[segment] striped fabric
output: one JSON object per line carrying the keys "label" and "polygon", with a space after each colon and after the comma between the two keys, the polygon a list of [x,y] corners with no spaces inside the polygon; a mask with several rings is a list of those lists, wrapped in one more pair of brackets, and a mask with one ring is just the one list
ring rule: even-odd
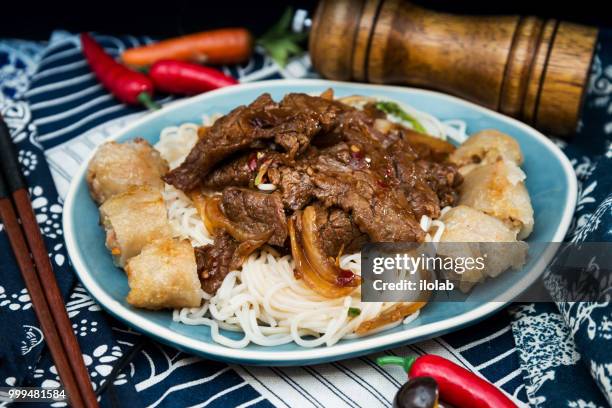
{"label": "striped fabric", "polygon": [[[194,406],[258,406],[271,404],[282,407],[390,407],[395,390],[406,380],[401,370],[382,369],[374,363],[376,355],[317,366],[284,368],[227,366],[223,364],[207,362],[160,346],[150,345],[146,350],[160,349],[171,366],[175,358],[186,366],[200,365],[202,374],[194,378],[193,370],[184,372],[183,378],[179,370],[154,384],[148,372],[156,370],[150,357],[140,354],[131,365],[131,378],[145,378],[136,382],[136,391],[155,392],[155,397],[147,398],[147,406],[173,406],[173,396],[179,396],[181,390],[200,393]],[[51,171],[60,196],[65,196],[72,175],[94,147],[143,112],[138,108],[127,107],[117,102],[97,83],[80,54],[77,37],[61,33],[54,37],[45,51],[38,70],[26,95],[31,108],[36,134],[35,141],[44,148]],[[389,351],[388,354],[435,353],[445,356],[478,373],[500,387],[520,404],[527,401],[517,353],[507,313],[503,312],[475,326],[436,339]],[[309,75],[307,57],[299,58],[283,70],[258,53],[255,58],[245,66],[224,68],[245,82],[254,80],[284,77],[301,77]],[[147,38],[95,36],[115,56],[127,46],[147,42]],[[135,344],[134,335],[128,331],[120,335],[124,348]]]}

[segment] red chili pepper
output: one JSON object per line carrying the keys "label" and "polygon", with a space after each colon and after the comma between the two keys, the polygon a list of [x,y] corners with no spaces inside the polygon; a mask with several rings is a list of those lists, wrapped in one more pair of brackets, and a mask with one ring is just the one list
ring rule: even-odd
{"label": "red chili pepper", "polygon": [[337,278],[336,276],[337,286],[338,286],[342,287],[349,286],[353,283],[355,279],[355,275],[352,271],[340,268],[339,267],[339,272]]}
{"label": "red chili pepper", "polygon": [[231,85],[237,84],[238,81],[222,72],[215,69],[187,62],[175,60],[162,60],[153,64],[149,72],[149,75],[157,89],[168,93],[192,95]]}
{"label": "red chili pepper", "polygon": [[154,102],[152,98],[154,89],[152,81],[144,74],[131,70],[116,61],[108,54],[103,49],[88,33],[82,33],[81,37],[82,51],[91,68],[100,82],[118,99],[124,103],[133,104],[142,104],[150,109],[159,109],[159,105]]}
{"label": "red chili pepper", "polygon": [[394,356],[379,357],[376,362],[380,365],[396,364],[402,366],[408,374],[409,378],[428,376],[434,378],[439,385],[440,397],[443,401],[459,408],[516,408],[515,404],[501,391],[493,385],[475,374],[448,360],[436,355],[424,355],[417,358],[413,356],[405,358]]}

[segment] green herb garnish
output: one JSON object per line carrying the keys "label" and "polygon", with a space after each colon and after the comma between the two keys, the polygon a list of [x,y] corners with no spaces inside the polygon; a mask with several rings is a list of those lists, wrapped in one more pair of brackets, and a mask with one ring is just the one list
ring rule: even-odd
{"label": "green herb garnish", "polygon": [[352,307],[351,306],[348,310],[348,313],[347,313],[349,317],[356,317],[360,315],[361,313],[361,309]]}
{"label": "green herb garnish", "polygon": [[397,103],[388,101],[382,102],[377,102],[375,106],[379,110],[396,117],[411,124],[414,130],[421,133],[426,133],[426,131],[419,121],[404,111]]}
{"label": "green herb garnish", "polygon": [[308,33],[296,33],[291,31],[290,27],[293,15],[293,10],[290,6],[285,11],[278,22],[255,42],[264,48],[275,62],[281,67],[285,67],[290,57],[302,54],[305,50],[298,44],[307,38]]}

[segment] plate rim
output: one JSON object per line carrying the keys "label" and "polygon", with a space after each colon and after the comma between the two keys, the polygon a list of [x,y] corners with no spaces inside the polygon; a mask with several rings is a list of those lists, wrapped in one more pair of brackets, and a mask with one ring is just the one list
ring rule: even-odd
{"label": "plate rim", "polygon": [[[96,149],[83,162],[73,177],[65,200],[62,218],[67,251],[78,278],[88,292],[107,312],[140,332],[172,346],[218,360],[267,365],[312,364],[390,348],[443,333],[475,323],[496,312],[511,302],[503,301],[486,302],[464,314],[378,337],[365,337],[356,342],[336,344],[330,347],[318,347],[287,351],[280,351],[271,346],[265,350],[255,350],[230,348],[213,342],[209,343],[179,333],[139,315],[112,298],[93,278],[78,251],[72,217],[77,189],[85,175],[88,164]],[[277,79],[249,83],[223,88],[167,104],[161,110],[144,115],[136,119],[106,141],[116,140],[133,129],[159,116],[168,114],[194,103],[247,89],[263,89],[279,86],[353,86],[356,92],[360,89],[374,89],[404,91],[416,96],[429,94],[456,103],[514,125],[541,142],[555,156],[562,167],[568,187],[563,214],[551,242],[561,242],[570,226],[577,198],[577,178],[569,160],[554,143],[540,132],[530,126],[515,119],[463,99],[439,92],[411,87],[344,82],[319,79]],[[553,250],[547,250],[532,268],[530,272],[512,286],[519,294],[535,281],[554,254]]]}

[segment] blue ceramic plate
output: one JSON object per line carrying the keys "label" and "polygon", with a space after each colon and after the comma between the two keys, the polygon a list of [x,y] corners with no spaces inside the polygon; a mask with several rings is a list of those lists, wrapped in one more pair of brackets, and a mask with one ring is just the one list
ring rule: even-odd
{"label": "blue ceramic plate", "polygon": [[[188,352],[219,360],[247,364],[272,365],[304,365],[349,358],[438,336],[476,322],[505,306],[500,295],[507,292],[520,293],[539,277],[552,253],[530,253],[529,262],[523,270],[504,274],[488,281],[471,292],[468,302],[436,302],[428,304],[415,321],[381,333],[358,339],[344,340],[330,347],[304,348],[294,344],[266,347],[251,344],[243,349],[232,349],[212,342],[209,326],[187,326],[172,321],[171,311],[152,312],[133,308],[124,300],[129,290],[125,274],[113,265],[111,257],[104,245],[104,234],[98,223],[99,217],[97,208],[89,195],[85,179],[86,162],[73,179],[65,204],[63,222],[68,251],[79,278],[91,295],[111,314],[128,325],[162,342]],[[155,144],[162,128],[188,122],[201,123],[202,114],[225,113],[237,106],[251,102],[263,92],[269,92],[275,100],[290,92],[318,93],[331,86],[338,97],[355,94],[387,97],[410,104],[441,119],[460,119],[466,122],[470,134],[486,128],[494,128],[511,135],[519,141],[525,157],[524,170],[527,175],[527,185],[535,213],[535,228],[528,242],[561,242],[570,222],[576,199],[576,178],[569,161],[556,146],[539,132],[518,121],[465,101],[439,93],[417,89],[315,80],[275,80],[235,86],[211,92],[173,104],[137,120],[113,137],[117,141],[125,141],[141,136]],[[224,332],[228,337],[241,338],[239,333]]]}

